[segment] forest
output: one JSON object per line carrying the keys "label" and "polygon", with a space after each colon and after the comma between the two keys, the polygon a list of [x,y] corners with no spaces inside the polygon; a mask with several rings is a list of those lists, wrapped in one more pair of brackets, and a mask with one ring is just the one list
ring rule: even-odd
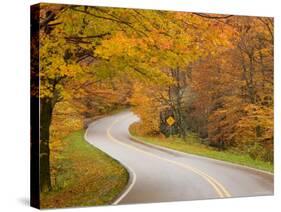
{"label": "forest", "polygon": [[[32,88],[31,93],[40,97],[40,122],[41,126],[40,147],[40,170],[41,192],[51,191],[60,170],[55,161],[60,160],[60,153],[65,145],[63,138],[70,133],[86,126],[88,122],[117,110],[129,108],[140,117],[140,122],[134,125],[134,131],[141,136],[180,138],[184,141],[191,133],[196,134],[205,145],[220,151],[232,150],[239,154],[246,154],[255,160],[260,160],[273,164],[274,147],[273,136],[273,65],[274,45],[273,18],[180,12],[170,11],[149,10],[45,4],[40,4],[40,10],[38,37],[34,36],[31,43],[34,49],[39,42],[40,75],[40,93]],[[171,126],[167,123],[167,117],[172,117],[174,122]]]}

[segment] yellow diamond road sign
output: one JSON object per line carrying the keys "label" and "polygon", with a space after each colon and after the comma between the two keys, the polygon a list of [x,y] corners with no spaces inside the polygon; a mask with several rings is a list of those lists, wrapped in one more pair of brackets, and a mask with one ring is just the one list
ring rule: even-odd
{"label": "yellow diamond road sign", "polygon": [[169,116],[166,120],[167,124],[170,126],[171,126],[175,123],[175,119],[173,117]]}

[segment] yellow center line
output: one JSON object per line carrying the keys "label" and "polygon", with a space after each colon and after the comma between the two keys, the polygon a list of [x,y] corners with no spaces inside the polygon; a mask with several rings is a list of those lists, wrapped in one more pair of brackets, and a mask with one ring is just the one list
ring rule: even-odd
{"label": "yellow center line", "polygon": [[110,132],[113,126],[117,124],[119,122],[125,119],[129,116],[131,116],[131,114],[130,114],[121,119],[116,119],[110,126],[107,130],[107,135],[109,138],[111,140],[124,146],[128,148],[130,148],[136,151],[144,154],[158,159],[175,165],[193,172],[200,176],[204,179],[211,185],[218,195],[218,196],[222,198],[227,197],[231,197],[231,195],[224,186],[211,176],[200,170],[189,165],[165,158],[143,150],[131,145],[125,143],[113,137]]}

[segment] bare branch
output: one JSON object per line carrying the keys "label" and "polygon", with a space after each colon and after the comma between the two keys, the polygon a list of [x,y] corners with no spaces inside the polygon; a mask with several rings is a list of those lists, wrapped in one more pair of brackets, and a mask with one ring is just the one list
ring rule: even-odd
{"label": "bare branch", "polygon": [[226,19],[231,17],[234,15],[230,15],[216,16],[208,15],[200,13],[191,13],[193,14],[204,18],[213,19]]}

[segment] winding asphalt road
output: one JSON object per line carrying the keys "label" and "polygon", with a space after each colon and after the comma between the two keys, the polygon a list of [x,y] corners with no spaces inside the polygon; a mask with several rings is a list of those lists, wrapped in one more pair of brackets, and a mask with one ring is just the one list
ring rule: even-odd
{"label": "winding asphalt road", "polygon": [[128,170],[130,174],[130,179],[126,189],[113,204],[145,203],[175,201],[194,200],[216,198],[239,197],[265,195],[272,195],[274,191],[273,181],[274,176],[272,174],[251,169],[197,156],[158,149],[139,143],[130,139],[128,128],[131,124],[139,120],[131,111],[126,111],[118,114],[103,118],[90,124],[86,132],[85,137],[88,142],[122,163]]}

